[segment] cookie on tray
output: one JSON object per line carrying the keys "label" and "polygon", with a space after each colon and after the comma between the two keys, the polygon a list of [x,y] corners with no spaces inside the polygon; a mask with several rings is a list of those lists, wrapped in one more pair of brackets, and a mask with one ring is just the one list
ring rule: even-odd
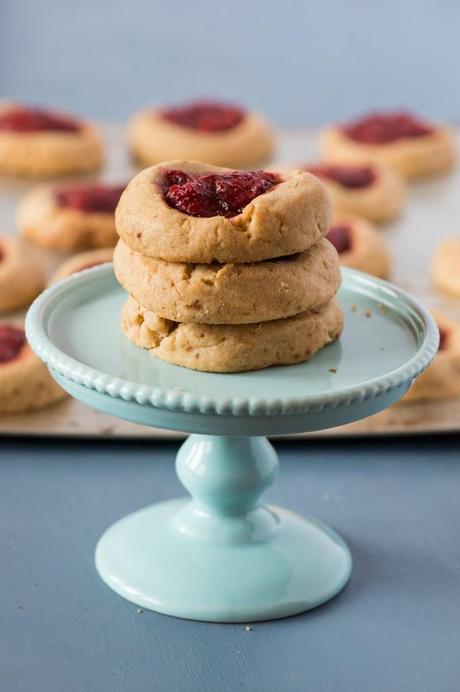
{"label": "cookie on tray", "polygon": [[339,255],[340,264],[362,271],[380,278],[388,278],[391,263],[390,256],[385,243],[381,235],[370,222],[360,218],[342,215],[336,215],[332,225],[326,237],[329,242],[333,244]]}
{"label": "cookie on tray", "polygon": [[333,162],[358,163],[373,161],[391,166],[405,178],[414,178],[446,172],[453,167],[455,156],[455,148],[453,138],[447,127],[418,117],[408,112],[375,112],[352,121],[328,127],[323,131],[321,141],[322,152],[325,159]]}
{"label": "cookie on tray", "polygon": [[103,162],[103,147],[101,138],[96,128],[90,123],[57,111],[31,107],[7,101],[0,101],[0,175],[6,175],[30,177],[55,177],[70,174],[87,172],[99,169]]}
{"label": "cookie on tray", "polygon": [[432,279],[436,288],[453,297],[460,299],[460,237],[452,237],[441,242],[435,251],[432,263]]}
{"label": "cookie on tray", "polygon": [[0,414],[12,414],[30,411],[50,405],[64,398],[66,394],[53,379],[44,363],[33,353],[27,343],[23,327],[19,323],[0,322]]}
{"label": "cookie on tray", "polygon": [[332,299],[340,286],[341,279],[339,261],[335,249],[324,238],[308,250],[301,253],[263,262],[240,264],[190,264],[165,261],[146,257],[132,251],[120,240],[114,252],[114,268],[117,279],[130,295],[146,308],[162,317],[179,322],[196,322],[212,324],[227,323],[231,324],[261,322],[287,317],[323,305]]}
{"label": "cookie on tray", "polygon": [[45,277],[40,265],[23,246],[18,240],[4,236],[0,236],[0,312],[11,311],[27,307],[32,301],[43,289],[45,285]]}
{"label": "cookie on tray", "polygon": [[433,315],[438,325],[440,333],[440,343],[438,352],[427,370],[417,378],[401,401],[402,404],[423,401],[445,399],[460,396],[460,322],[451,319],[441,312],[434,312]]}
{"label": "cookie on tray", "polygon": [[343,311],[336,297],[324,306],[283,319],[253,324],[216,325],[189,323],[179,323],[166,320],[143,308],[130,296],[122,312],[121,324],[123,333],[137,346],[149,349],[152,355],[170,363],[201,371],[214,372],[237,372],[255,370],[268,367],[299,363],[309,359],[320,349],[338,338],[343,330]]}
{"label": "cookie on tray", "polygon": [[263,117],[258,114],[246,111],[241,107],[214,101],[196,101],[179,106],[146,109],[136,114],[129,127],[129,140],[131,149],[135,157],[142,165],[147,166],[173,159],[187,159],[201,161],[212,165],[239,168],[257,167],[270,161],[274,146],[274,133]]}
{"label": "cookie on tray", "polygon": [[52,284],[66,277],[87,269],[112,261],[113,257],[113,247],[108,248],[100,248],[95,250],[79,253],[69,258],[63,262],[52,276],[49,283]]}
{"label": "cookie on tray", "polygon": [[102,183],[40,185],[26,194],[19,205],[17,213],[17,224],[21,235],[31,242],[43,248],[60,251],[75,251],[115,245],[117,238],[115,226],[115,210],[125,186],[120,184]]}
{"label": "cookie on tray", "polygon": [[163,163],[142,171],[131,181],[122,195],[116,211],[116,226],[121,239],[135,252],[173,262],[211,263],[252,262],[303,252],[321,239],[329,228],[332,216],[331,203],[324,185],[314,176],[306,172],[298,171],[281,174],[264,171],[243,172],[185,160],[177,160]]}
{"label": "cookie on tray", "polygon": [[406,194],[406,183],[397,172],[386,165],[366,162],[360,163],[335,163],[331,162],[300,166],[321,179],[326,186],[332,198],[336,212],[355,215],[369,220],[376,223],[384,223],[395,219],[400,216],[404,205]]}

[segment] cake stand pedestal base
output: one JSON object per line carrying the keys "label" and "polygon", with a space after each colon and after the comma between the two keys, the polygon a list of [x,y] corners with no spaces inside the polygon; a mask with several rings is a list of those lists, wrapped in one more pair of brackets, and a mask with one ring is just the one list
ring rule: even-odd
{"label": "cake stand pedestal base", "polygon": [[275,479],[278,468],[276,453],[266,438],[191,435],[179,450],[176,466],[179,478],[193,498],[168,501],[145,508],[124,518],[109,528],[99,541],[96,552],[96,565],[101,578],[120,595],[140,606],[171,615],[190,619],[224,622],[250,622],[290,616],[320,605],[338,593],[349,579],[352,561],[347,546],[336,533],[316,520],[304,518],[289,511],[260,503],[260,495]]}

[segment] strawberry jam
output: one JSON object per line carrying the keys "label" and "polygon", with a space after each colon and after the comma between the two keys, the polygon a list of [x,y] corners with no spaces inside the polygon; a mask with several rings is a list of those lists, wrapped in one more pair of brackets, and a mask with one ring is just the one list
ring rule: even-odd
{"label": "strawberry jam", "polygon": [[345,224],[339,224],[331,227],[326,236],[327,239],[333,244],[339,255],[346,252],[350,251],[352,246],[352,242],[351,227]]}
{"label": "strawberry jam", "polygon": [[216,132],[229,130],[239,124],[245,118],[245,113],[243,109],[239,107],[208,100],[195,101],[183,106],[170,108],[162,111],[162,117],[167,120],[183,127],[204,132]]}
{"label": "strawberry jam", "polygon": [[87,212],[99,212],[113,214],[115,210],[121,195],[126,186],[115,185],[91,184],[89,185],[75,185],[63,187],[57,190],[55,194],[56,201],[59,206],[70,208],[80,211]]}
{"label": "strawberry jam", "polygon": [[41,109],[33,108],[13,107],[0,113],[0,131],[8,131],[22,133],[31,133],[45,131],[76,132],[81,131],[81,124],[76,120],[70,117],[57,114]]}
{"label": "strawberry jam", "polygon": [[223,216],[228,218],[241,213],[245,206],[258,196],[270,190],[282,180],[277,174],[263,171],[238,172],[227,174],[189,175],[177,170],[170,170],[165,173],[163,188],[164,198],[168,205],[190,216],[201,217]]}
{"label": "strawberry jam", "polygon": [[8,363],[16,359],[19,355],[26,342],[24,330],[15,326],[3,324],[0,324],[0,364]]}
{"label": "strawberry jam", "polygon": [[358,142],[365,144],[385,144],[394,142],[401,139],[422,137],[431,134],[433,130],[432,126],[418,118],[406,112],[401,111],[392,113],[374,113],[359,119],[343,126],[342,131],[350,138]]}
{"label": "strawberry jam", "polygon": [[441,351],[445,350],[447,347],[449,332],[445,327],[440,327],[442,326],[438,325],[439,333],[440,337],[438,350]]}
{"label": "strawberry jam", "polygon": [[320,164],[304,168],[305,170],[320,178],[329,179],[348,189],[356,189],[368,187],[374,183],[376,178],[375,170],[369,166],[331,164],[330,164]]}

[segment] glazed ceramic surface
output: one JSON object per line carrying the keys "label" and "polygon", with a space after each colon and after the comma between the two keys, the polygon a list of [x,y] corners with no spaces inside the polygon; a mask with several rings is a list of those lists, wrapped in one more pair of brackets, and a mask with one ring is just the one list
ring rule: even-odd
{"label": "glazed ceramic surface", "polygon": [[280,508],[260,504],[259,496],[275,479],[278,467],[276,453],[265,438],[247,437],[213,437],[193,435],[182,445],[177,458],[177,471],[180,479],[192,495],[193,500],[173,500],[150,506],[120,520],[103,535],[96,550],[96,565],[101,576],[116,592],[141,606],[184,618],[226,622],[248,622],[292,615],[323,603],[343,588],[351,573],[351,558],[347,547],[338,535],[320,522],[305,518]]}
{"label": "glazed ceramic surface", "polygon": [[428,312],[402,292],[388,284],[348,269],[339,295],[345,310],[345,331],[340,341],[323,349],[311,361],[298,365],[230,375],[201,373],[163,363],[129,343],[119,332],[119,315],[126,295],[116,282],[110,264],[72,276],[41,295],[30,309],[26,322],[27,336],[32,347],[47,364],[56,379],[69,393],[96,408],[143,424],[196,432],[183,444],[177,458],[177,474],[193,499],[175,500],[145,508],[115,523],[102,537],[96,549],[96,566],[103,580],[122,596],[142,606],[185,618],[234,622],[261,620],[295,614],[316,606],[331,598],[346,584],[351,572],[351,558],[347,546],[335,532],[318,522],[260,502],[260,496],[276,477],[278,462],[272,446],[260,435],[320,429],[364,417],[384,408],[402,396],[414,378],[429,364],[438,346],[438,331]]}

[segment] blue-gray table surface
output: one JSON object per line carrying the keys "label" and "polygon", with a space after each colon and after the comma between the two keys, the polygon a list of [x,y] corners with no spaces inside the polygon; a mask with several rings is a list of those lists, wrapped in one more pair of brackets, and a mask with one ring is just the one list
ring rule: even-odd
{"label": "blue-gray table surface", "polygon": [[459,436],[429,438],[277,442],[282,471],[268,498],[302,513],[311,513],[340,531],[351,547],[355,568],[349,585],[335,600],[305,615],[251,626],[195,623],[144,611],[114,595],[99,579],[93,565],[93,551],[99,535],[115,520],[134,509],[180,494],[173,465],[176,444],[0,439],[0,692],[152,692],[206,692],[244,690],[251,692],[333,692],[422,692],[436,690],[457,692],[460,687],[460,481]]}

